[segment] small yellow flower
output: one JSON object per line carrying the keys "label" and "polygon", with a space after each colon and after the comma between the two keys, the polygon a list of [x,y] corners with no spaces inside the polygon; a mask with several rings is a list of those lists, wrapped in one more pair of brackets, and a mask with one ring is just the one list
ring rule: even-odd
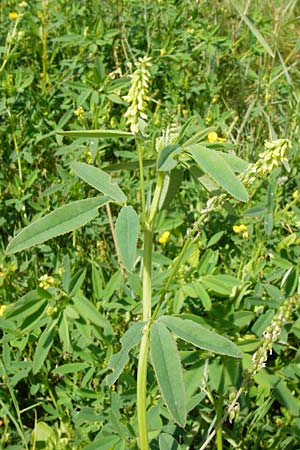
{"label": "small yellow flower", "polygon": [[243,224],[239,225],[233,225],[233,231],[236,233],[246,233],[247,231],[247,226]]}
{"label": "small yellow flower", "polygon": [[299,198],[299,192],[297,188],[293,193],[292,195],[293,199],[298,200]]}
{"label": "small yellow flower", "polygon": [[159,237],[158,242],[161,244],[166,244],[169,239],[171,233],[168,231],[166,231]]}
{"label": "small yellow flower", "polygon": [[207,136],[209,143],[213,143],[217,142],[218,138],[218,136],[216,132],[214,131],[211,132],[207,134],[209,135]]}
{"label": "small yellow flower", "polygon": [[248,231],[244,231],[246,232],[243,232],[242,237],[244,239],[248,239],[249,235]]}
{"label": "small yellow flower", "polygon": [[161,49],[160,50],[160,55],[163,56],[166,54],[166,50],[167,49],[163,48]]}
{"label": "small yellow flower", "polygon": [[19,17],[19,14],[17,12],[13,11],[9,13],[9,17],[10,19],[15,20]]}
{"label": "small yellow flower", "polygon": [[4,305],[0,305],[0,316],[3,316],[5,309],[6,311],[7,306],[3,304]]}
{"label": "small yellow flower", "polygon": [[218,102],[218,97],[214,96],[211,101],[212,104],[214,104]]}

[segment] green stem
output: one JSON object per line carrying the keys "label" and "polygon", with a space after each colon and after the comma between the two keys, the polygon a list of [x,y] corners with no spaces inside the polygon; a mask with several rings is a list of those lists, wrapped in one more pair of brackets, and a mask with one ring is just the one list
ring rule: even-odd
{"label": "green stem", "polygon": [[145,227],[144,232],[144,246],[143,269],[143,296],[142,300],[143,312],[143,321],[147,323],[142,336],[138,366],[137,381],[137,411],[139,434],[140,450],[149,450],[148,433],[147,419],[146,396],[147,372],[147,368],[149,345],[149,333],[150,329],[148,324],[151,318],[152,288],[151,272],[152,268],[152,240],[153,234],[152,229]]}
{"label": "green stem", "polygon": [[138,364],[137,385],[137,416],[138,420],[139,440],[139,445],[141,450],[149,450],[148,433],[147,417],[146,400],[146,393],[147,371],[147,366],[149,346],[149,328],[147,327],[144,331],[141,342],[139,360]]}
{"label": "green stem", "polygon": [[[222,427],[222,423],[217,430],[216,433],[216,438],[217,450],[223,450],[223,446]],[[221,394],[220,396],[217,403],[217,423],[221,423],[223,411],[223,397]]]}
{"label": "green stem", "polygon": [[144,178],[143,158],[143,150],[140,143],[138,141],[137,143],[138,156],[139,166],[140,186],[141,195],[142,209],[142,214],[143,220],[145,217],[146,210],[145,197]]}

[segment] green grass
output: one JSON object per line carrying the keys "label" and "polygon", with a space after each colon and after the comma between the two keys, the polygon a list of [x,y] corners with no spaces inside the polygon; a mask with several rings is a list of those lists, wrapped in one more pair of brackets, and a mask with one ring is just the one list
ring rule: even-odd
{"label": "green grass", "polygon": [[[172,185],[174,190],[159,213],[152,202],[154,221],[152,282],[154,310],[157,303],[164,314],[175,315],[207,327],[236,343],[244,353],[242,361],[194,347],[189,341],[176,339],[189,411],[185,428],[180,428],[166,407],[155,377],[162,379],[156,355],[151,355],[155,363],[148,366],[146,401],[151,449],[247,449],[297,450],[300,437],[299,343],[300,331],[299,305],[293,303],[284,323],[278,315],[284,302],[300,293],[299,276],[300,179],[299,174],[299,4],[295,1],[246,2],[129,0],[72,2],[61,1],[10,2],[3,0],[0,5],[0,91],[0,449],[112,449],[138,449],[138,430],[136,402],[138,347],[132,346],[125,368],[112,388],[107,385],[111,356],[121,350],[120,340],[132,322],[137,324],[142,315],[141,263],[143,244],[139,236],[135,269],[131,272],[132,259],[126,250],[136,243],[121,241],[127,230],[123,219],[113,234],[120,207],[116,202],[102,208],[93,223],[19,253],[7,256],[5,249],[17,231],[65,204],[97,195],[95,188],[83,183],[70,167],[74,160],[95,165],[111,175],[141,219],[154,192],[157,155],[164,151],[157,168],[179,161],[180,172],[173,172]],[[229,152],[253,164],[261,160],[265,142],[288,139],[287,160],[245,182],[249,195],[246,204],[228,197],[217,187],[221,170],[194,164],[189,157],[163,148],[170,142],[183,145],[191,139],[211,150]],[[136,141],[115,136],[101,139],[74,138],[56,133],[63,130],[113,129],[131,131],[125,115],[129,106],[126,100],[137,61],[146,56],[151,58],[149,87],[143,138]],[[264,335],[275,316],[280,329],[264,367],[253,376],[251,358],[266,342]],[[215,438],[204,444],[217,419],[225,419]],[[241,387],[246,387],[227,417],[226,410]],[[193,239],[186,252],[176,259],[193,232]],[[155,332],[172,339],[162,324]],[[143,158],[143,180],[137,172]],[[208,170],[210,178],[198,180]],[[164,231],[171,233],[160,242]],[[173,152],[173,162],[166,154]]]}

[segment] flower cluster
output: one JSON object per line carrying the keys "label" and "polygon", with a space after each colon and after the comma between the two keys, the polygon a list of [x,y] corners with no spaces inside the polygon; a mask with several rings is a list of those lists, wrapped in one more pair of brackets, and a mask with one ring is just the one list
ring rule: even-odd
{"label": "flower cluster", "polygon": [[255,180],[258,175],[263,176],[272,172],[274,168],[278,167],[281,163],[289,170],[287,155],[287,151],[291,148],[291,142],[287,139],[279,139],[271,142],[265,141],[264,145],[266,149],[264,152],[260,153],[258,161],[254,164],[249,165],[248,170],[241,175],[241,180],[246,184],[251,185]]}
{"label": "flower cluster", "polygon": [[39,278],[40,284],[39,282],[39,287],[46,289],[50,287],[55,284],[55,279],[51,276],[47,276],[49,275],[45,274],[40,277]]}
{"label": "flower cluster", "polygon": [[125,114],[125,118],[126,118],[132,132],[137,134],[140,130],[139,121],[141,119],[147,120],[147,115],[145,112],[147,102],[149,99],[148,95],[150,76],[150,72],[149,70],[151,66],[150,59],[149,57],[144,57],[139,59],[136,65],[137,69],[135,71],[131,76],[131,82],[130,89],[128,95],[124,96],[124,100],[128,102],[129,106]]}
{"label": "flower cluster", "polygon": [[155,144],[155,148],[158,153],[166,146],[171,144],[176,143],[177,140],[179,135],[179,130],[177,125],[173,124],[172,125],[168,125],[166,129],[162,131],[162,135],[157,138]]}
{"label": "flower cluster", "polygon": [[247,231],[247,226],[243,224],[239,225],[233,225],[233,231],[238,234],[242,233],[242,237],[245,239],[247,239],[249,236],[248,229]]}
{"label": "flower cluster", "polygon": [[257,351],[253,354],[252,359],[252,366],[249,372],[253,375],[260,371],[261,369],[265,367],[268,358],[268,354],[272,354],[272,345],[278,338],[285,323],[289,321],[291,318],[292,313],[297,304],[299,304],[299,299],[300,299],[298,295],[294,295],[283,302],[283,303],[278,310],[271,323],[266,329],[263,334],[262,339],[262,344]]}

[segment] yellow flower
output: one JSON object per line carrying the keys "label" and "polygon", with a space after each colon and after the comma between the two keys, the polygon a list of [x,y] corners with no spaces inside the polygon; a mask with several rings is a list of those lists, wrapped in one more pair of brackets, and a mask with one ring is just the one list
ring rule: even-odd
{"label": "yellow flower", "polygon": [[243,239],[247,239],[249,236],[249,235],[248,231],[245,231],[245,233],[244,231],[242,235]]}
{"label": "yellow flower", "polygon": [[[236,233],[246,233],[248,234],[247,230],[247,226],[243,224],[239,225],[233,225],[233,231]],[[248,237],[248,236],[249,235],[245,236]]]}
{"label": "yellow flower", "polygon": [[19,14],[17,12],[13,11],[9,13],[9,17],[10,19],[15,20],[19,17]]}
{"label": "yellow flower", "polygon": [[169,239],[171,233],[168,231],[166,231],[159,237],[158,242],[161,244],[166,244],[166,243]]}
{"label": "yellow flower", "polygon": [[298,200],[299,198],[299,192],[297,188],[293,193],[292,195],[293,199]]}
{"label": "yellow flower", "polygon": [[209,143],[213,143],[217,142],[218,138],[218,136],[216,132],[214,131],[211,132],[207,134],[209,135],[207,136]]}
{"label": "yellow flower", "polygon": [[3,316],[5,309],[6,311],[7,306],[3,304],[3,305],[0,306],[0,316]]}
{"label": "yellow flower", "polygon": [[214,96],[211,101],[212,104],[214,104],[218,102],[218,97]]}

